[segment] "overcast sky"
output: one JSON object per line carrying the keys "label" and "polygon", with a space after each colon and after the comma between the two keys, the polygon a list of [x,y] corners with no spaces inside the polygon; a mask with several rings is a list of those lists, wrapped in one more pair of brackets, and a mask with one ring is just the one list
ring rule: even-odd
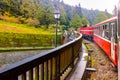
{"label": "overcast sky", "polygon": [[116,4],[117,7],[118,3],[119,0],[63,0],[64,2],[65,3],[70,5],[74,5],[72,6],[77,5],[80,3],[82,5],[80,6],[84,8],[91,9],[92,7],[93,10],[97,9],[101,11],[105,11],[106,8],[108,12],[111,13],[112,13],[113,10]]}

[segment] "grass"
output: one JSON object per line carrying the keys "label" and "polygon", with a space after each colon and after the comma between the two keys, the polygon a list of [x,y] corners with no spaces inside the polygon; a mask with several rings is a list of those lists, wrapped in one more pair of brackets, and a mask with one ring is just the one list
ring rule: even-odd
{"label": "grass", "polygon": [[[50,29],[47,29],[47,31],[43,25],[42,27],[44,27],[44,28],[35,28],[35,26],[30,26],[26,24],[20,24],[9,22],[5,22],[7,21],[0,20],[0,33],[12,33],[10,34],[15,33],[15,34],[19,33],[24,35],[25,34],[34,34],[32,35],[36,34],[40,35],[39,38],[40,38],[41,34],[45,35],[44,34],[47,36],[51,35],[49,34],[55,35],[55,29],[54,28]],[[25,48],[21,47],[20,48],[10,47],[9,46],[5,48],[0,48],[0,51],[5,51],[20,50],[25,50],[34,49],[32,50],[37,49],[48,49],[53,48],[53,46],[43,47],[45,48],[41,47],[37,48],[39,47],[23,47]],[[8,36],[7,38],[8,40],[10,36]],[[46,39],[49,37],[44,38]],[[44,42],[46,41],[44,40],[43,40]]]}
{"label": "grass", "polygon": [[4,48],[0,48],[0,52],[13,51],[20,51],[23,50],[21,51],[34,50],[42,50],[53,49],[55,47],[51,46],[47,46],[49,47],[10,47]]}
{"label": "grass", "polygon": [[8,32],[17,33],[21,33],[34,34],[49,34],[47,33],[55,34],[50,32],[52,31],[42,29],[40,28],[35,28],[34,26],[30,26],[26,24],[18,24],[4,21],[0,20],[0,32]]}

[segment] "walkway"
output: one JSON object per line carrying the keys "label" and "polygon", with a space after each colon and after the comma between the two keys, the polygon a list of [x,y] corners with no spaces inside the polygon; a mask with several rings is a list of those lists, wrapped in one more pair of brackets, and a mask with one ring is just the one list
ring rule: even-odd
{"label": "walkway", "polygon": [[89,55],[85,52],[87,51],[85,45],[82,45],[82,52],[83,54],[81,59],[78,63],[76,69],[72,72],[73,73],[69,75],[71,76],[67,79],[70,80],[82,80],[82,77],[84,73],[86,67],[87,61],[85,59],[86,55],[87,56]]}

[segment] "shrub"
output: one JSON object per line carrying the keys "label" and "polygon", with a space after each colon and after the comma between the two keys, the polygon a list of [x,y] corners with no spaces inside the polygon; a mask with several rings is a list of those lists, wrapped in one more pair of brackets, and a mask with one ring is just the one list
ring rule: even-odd
{"label": "shrub", "polygon": [[[53,46],[54,42],[53,42],[55,39],[55,34],[28,34],[14,33],[7,33],[1,32],[0,35],[1,39],[0,37],[0,47],[36,47],[49,46]],[[58,36],[58,42],[60,45],[61,42],[60,33]]]}
{"label": "shrub", "polygon": [[21,22],[17,19],[19,18],[11,17],[10,17],[6,15],[2,16],[0,16],[0,20],[4,20],[8,22],[20,23]]}
{"label": "shrub", "polygon": [[26,18],[24,18],[21,16],[18,17],[18,18],[20,22],[21,24],[22,22],[22,24],[26,22]]}
{"label": "shrub", "polygon": [[40,24],[39,20],[38,20],[34,18],[32,19],[33,18],[28,18],[26,21],[27,24],[30,25],[38,26]]}

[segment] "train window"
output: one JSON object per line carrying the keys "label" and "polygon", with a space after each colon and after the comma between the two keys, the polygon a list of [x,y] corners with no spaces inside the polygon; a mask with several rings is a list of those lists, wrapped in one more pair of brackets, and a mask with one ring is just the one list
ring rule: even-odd
{"label": "train window", "polygon": [[94,27],[94,32],[96,35],[96,27]]}
{"label": "train window", "polygon": [[111,37],[114,37],[116,44],[117,42],[117,23],[115,22],[113,23],[111,23]]}
{"label": "train window", "polygon": [[101,32],[102,28],[103,27],[99,26],[99,30],[98,31],[100,36],[101,36]]}
{"label": "train window", "polygon": [[117,42],[117,22],[114,22],[114,26],[113,31],[114,29],[113,33],[115,40],[116,44]]}
{"label": "train window", "polygon": [[95,35],[96,34],[96,30],[97,28],[95,26],[94,31]]}
{"label": "train window", "polygon": [[99,25],[97,28],[97,33],[99,36]]}
{"label": "train window", "polygon": [[102,25],[101,28],[101,35],[103,38],[105,34],[104,33],[104,25]]}
{"label": "train window", "polygon": [[103,24],[103,29],[104,31],[105,27]]}
{"label": "train window", "polygon": [[97,30],[97,34],[100,34],[98,32],[99,28],[98,26],[96,32]]}
{"label": "train window", "polygon": [[98,27],[96,27],[96,34],[98,34]]}
{"label": "train window", "polygon": [[114,36],[112,35],[113,33],[112,26],[113,28],[113,23],[111,23],[110,26],[110,37]]}
{"label": "train window", "polygon": [[101,26],[98,26],[98,30],[97,31],[98,35],[101,35]]}
{"label": "train window", "polygon": [[104,27],[105,31],[107,29],[107,25],[105,23]]}
{"label": "train window", "polygon": [[98,28],[96,26],[96,34],[99,34],[97,32]]}
{"label": "train window", "polygon": [[110,37],[109,30],[110,32],[109,27],[109,23],[105,24],[105,38],[109,40],[110,40]]}

